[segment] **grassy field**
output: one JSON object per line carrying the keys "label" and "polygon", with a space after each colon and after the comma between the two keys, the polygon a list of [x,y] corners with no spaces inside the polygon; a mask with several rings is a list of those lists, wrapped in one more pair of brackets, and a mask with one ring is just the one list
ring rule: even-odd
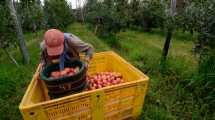
{"label": "grassy field", "polygon": [[[159,30],[154,30],[150,33],[146,33],[136,30],[127,30],[118,34],[117,33],[118,47],[112,47],[107,43],[105,39],[99,38],[97,37],[83,25],[76,23],[69,26],[68,27],[66,32],[71,32],[77,35],[83,40],[92,44],[95,48],[96,52],[109,50],[113,50],[144,72],[150,77],[150,87],[147,95],[142,114],[139,119],[150,120],[168,120],[183,119],[188,120],[210,119],[215,116],[210,113],[208,115],[203,103],[199,103],[191,91],[186,89],[188,81],[193,78],[197,71],[197,60],[192,54],[193,40],[194,38],[190,35],[177,32],[171,44],[170,53],[167,61],[165,64],[160,61],[163,43],[165,38],[163,32]],[[40,53],[39,43],[42,39],[42,31],[35,33],[27,33],[25,36],[27,41],[27,45],[30,53],[31,61],[29,65],[20,65],[19,67],[15,67],[5,55],[1,55],[0,60],[0,120],[21,120],[21,114],[19,113],[18,106],[24,93],[39,62]],[[12,52],[20,64],[21,62],[21,56],[18,50],[13,50]]]}

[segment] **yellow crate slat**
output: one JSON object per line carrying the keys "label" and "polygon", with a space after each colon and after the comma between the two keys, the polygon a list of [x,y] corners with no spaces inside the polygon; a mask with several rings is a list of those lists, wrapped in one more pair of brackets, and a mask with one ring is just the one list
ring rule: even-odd
{"label": "yellow crate slat", "polygon": [[141,114],[142,106],[143,108],[145,94],[141,94],[144,93],[146,93],[146,89],[147,89],[144,83],[144,82],[140,83],[139,83],[136,88],[136,92],[134,93],[136,93],[135,97],[134,106],[135,108],[133,112],[133,116],[136,118],[137,117]]}
{"label": "yellow crate slat", "polygon": [[88,74],[95,74],[96,72],[109,71],[120,72],[123,76],[126,82],[118,85],[110,86],[90,91],[87,91],[51,100],[49,98],[47,89],[43,81],[39,80],[38,77],[41,65],[39,65],[37,70],[34,75],[30,84],[27,89],[25,94],[20,104],[19,108],[23,116],[24,120],[80,120],[112,120],[127,119],[136,118],[141,112],[148,86],[148,82],[149,78],[144,74],[126,61],[121,57],[112,51],[108,51],[95,54],[90,64]]}
{"label": "yellow crate slat", "polygon": [[104,118],[104,97],[105,95],[103,90],[99,90],[95,92],[91,95],[91,104],[92,116],[93,120],[103,120]]}

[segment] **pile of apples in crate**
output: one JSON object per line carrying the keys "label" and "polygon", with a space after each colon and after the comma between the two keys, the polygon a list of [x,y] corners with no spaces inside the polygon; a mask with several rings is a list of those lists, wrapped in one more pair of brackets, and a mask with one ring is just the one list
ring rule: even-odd
{"label": "pile of apples in crate", "polygon": [[123,75],[117,72],[100,72],[98,73],[97,73],[91,76],[88,76],[87,81],[88,79],[89,84],[89,88],[86,90],[91,90],[98,89],[104,87],[118,84],[123,83],[124,83],[124,81],[122,76]]}

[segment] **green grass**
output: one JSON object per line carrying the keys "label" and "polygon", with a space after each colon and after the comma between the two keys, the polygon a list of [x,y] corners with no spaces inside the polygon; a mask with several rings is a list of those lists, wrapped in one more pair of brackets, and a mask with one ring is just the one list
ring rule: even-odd
{"label": "green grass", "polygon": [[[25,37],[27,42],[27,46],[29,51],[30,57],[31,60],[29,65],[22,65],[22,58],[18,48],[14,48],[14,49],[10,51],[16,59],[20,65],[19,67],[16,67],[7,57],[3,52],[3,56],[0,59],[0,96],[1,94],[0,101],[0,120],[21,120],[21,115],[18,109],[18,106],[26,89],[28,84],[29,84],[33,74],[34,74],[36,68],[39,63],[40,52],[39,45],[39,41],[41,41],[42,36],[41,32],[39,32],[35,34],[26,34]],[[37,37],[34,36],[37,34]]]}
{"label": "green grass", "polygon": [[[148,33],[132,30],[127,30],[116,35],[118,40],[119,48],[110,46],[101,38],[96,37],[92,32],[87,29],[87,27],[78,23],[74,23],[68,27],[66,32],[71,32],[78,36],[83,40],[92,44],[95,48],[96,52],[109,50],[113,50],[144,72],[150,77],[150,85],[148,93],[146,97],[142,114],[140,117],[141,120],[168,120],[183,119],[187,120],[194,119],[209,119],[214,117],[213,113],[208,113],[204,106],[207,103],[199,103],[191,91],[186,88],[188,81],[193,78],[197,71],[197,60],[192,54],[193,40],[194,38],[188,33],[177,32],[171,44],[170,52],[166,64],[162,63],[160,60],[165,37],[165,34],[159,30],[153,30],[152,32]],[[18,68],[3,54],[0,59],[0,120],[7,120],[5,119],[17,120],[21,120],[21,114],[19,113],[18,106],[24,93],[39,62],[40,53],[39,43],[42,39],[42,31],[35,33],[28,33],[25,35],[31,59],[30,65],[22,65]],[[18,50],[16,49],[10,52],[15,56],[19,63],[21,63],[21,56]]]}

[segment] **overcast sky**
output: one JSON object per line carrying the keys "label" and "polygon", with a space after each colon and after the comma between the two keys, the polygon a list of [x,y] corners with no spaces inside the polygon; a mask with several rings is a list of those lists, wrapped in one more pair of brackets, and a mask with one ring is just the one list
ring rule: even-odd
{"label": "overcast sky", "polygon": [[[68,3],[69,4],[71,5],[73,9],[76,8],[76,4],[80,5],[79,4],[78,1],[80,1],[82,7],[84,2],[85,1],[87,0],[66,0]],[[43,2],[45,0],[41,0],[43,4]]]}

